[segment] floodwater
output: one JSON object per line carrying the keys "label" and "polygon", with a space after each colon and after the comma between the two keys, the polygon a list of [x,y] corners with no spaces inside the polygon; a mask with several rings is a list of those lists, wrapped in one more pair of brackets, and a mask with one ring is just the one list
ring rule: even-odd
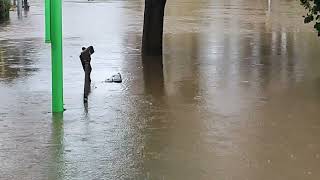
{"label": "floodwater", "polygon": [[[63,8],[64,30],[64,98],[66,111],[62,114],[51,114],[51,91],[50,46],[44,43],[43,2],[36,0],[30,3],[30,10],[17,17],[17,12],[11,12],[11,20],[0,24],[0,180],[31,180],[101,179],[206,180],[318,180],[320,176],[320,41],[311,25],[303,25],[303,9],[296,0],[199,0],[167,0],[164,36],[164,57],[140,58],[144,0],[97,0],[88,2],[84,0],[65,0]],[[92,89],[88,104],[83,104],[83,86],[84,74],[78,57],[82,46],[94,45],[96,51],[92,58]],[[102,81],[119,71],[124,79],[122,84],[106,83]]]}

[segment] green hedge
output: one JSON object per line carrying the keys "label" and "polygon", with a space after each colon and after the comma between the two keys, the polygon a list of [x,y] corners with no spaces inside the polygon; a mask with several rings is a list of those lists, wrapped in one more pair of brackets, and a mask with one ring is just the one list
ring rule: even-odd
{"label": "green hedge", "polygon": [[11,4],[10,6],[10,0],[0,0],[0,20],[3,20],[8,18],[9,16],[9,12],[10,8]]}

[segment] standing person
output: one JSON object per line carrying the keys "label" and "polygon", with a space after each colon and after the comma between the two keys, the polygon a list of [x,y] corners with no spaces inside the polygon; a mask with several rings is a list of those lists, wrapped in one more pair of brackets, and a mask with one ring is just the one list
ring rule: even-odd
{"label": "standing person", "polygon": [[82,47],[82,51],[80,55],[80,58],[83,69],[85,73],[84,91],[84,102],[86,103],[88,100],[88,95],[90,91],[91,77],[90,77],[92,69],[91,64],[91,54],[95,53],[94,52],[94,50],[92,46],[88,47],[89,48]]}

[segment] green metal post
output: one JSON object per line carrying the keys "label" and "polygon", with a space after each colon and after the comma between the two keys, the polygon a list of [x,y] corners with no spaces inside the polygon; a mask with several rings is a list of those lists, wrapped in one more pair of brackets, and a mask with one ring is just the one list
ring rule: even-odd
{"label": "green metal post", "polygon": [[51,33],[50,35],[51,27],[51,0],[45,0],[45,41],[46,43],[50,43],[51,41]]}
{"label": "green metal post", "polygon": [[55,112],[62,112],[64,111],[63,104],[63,63],[62,58],[63,60],[62,47],[62,4],[61,0],[51,0],[51,42],[52,64],[52,111]]}

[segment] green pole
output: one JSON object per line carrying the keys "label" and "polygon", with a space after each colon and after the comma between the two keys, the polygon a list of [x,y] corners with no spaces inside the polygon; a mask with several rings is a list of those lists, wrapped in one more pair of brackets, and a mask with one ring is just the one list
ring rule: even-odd
{"label": "green pole", "polygon": [[50,13],[51,9],[51,0],[45,0],[45,41],[46,43],[50,43],[51,41],[51,36],[50,32],[51,28],[51,11]]}
{"label": "green pole", "polygon": [[62,61],[63,57],[62,50],[62,4],[61,0],[51,0],[51,42],[52,64],[52,111],[55,112],[62,112],[64,111],[63,104],[63,65]]}

